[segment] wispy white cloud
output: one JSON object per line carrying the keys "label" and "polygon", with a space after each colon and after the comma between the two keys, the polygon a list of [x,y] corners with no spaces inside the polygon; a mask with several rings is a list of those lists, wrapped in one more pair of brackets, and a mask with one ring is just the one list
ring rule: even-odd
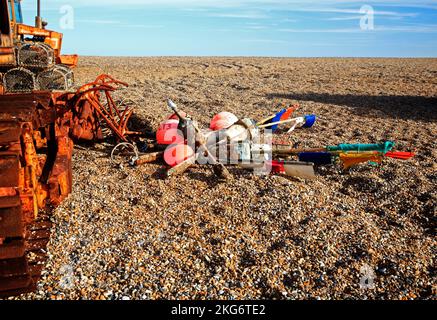
{"label": "wispy white cloud", "polygon": [[206,12],[210,10],[207,8],[181,8],[180,10],[184,11],[193,12]]}
{"label": "wispy white cloud", "polygon": [[138,24],[127,24],[126,27],[135,28],[152,29],[160,29],[166,27],[163,25],[156,25]]}
{"label": "wispy white cloud", "polygon": [[77,19],[76,22],[81,23],[91,24],[104,25],[117,25],[121,27],[142,28],[151,29],[155,29],[164,28],[164,25],[160,25],[136,24],[130,24],[126,23],[116,20],[109,20],[89,19]]}
{"label": "wispy white cloud", "polygon": [[362,19],[362,16],[360,15],[356,15],[354,16],[347,16],[333,17],[327,18],[324,20],[331,21],[342,21],[357,20]]}
{"label": "wispy white cloud", "polygon": [[[408,5],[426,5],[430,6],[437,5],[437,1],[433,0],[365,0],[367,1],[359,0],[320,0],[316,1],[300,0],[158,0],[125,0],[121,2],[118,0],[75,0],[75,2],[90,5],[94,5],[99,4],[103,5],[108,4],[155,4],[159,3],[168,4],[173,4],[178,3],[187,6],[201,5],[205,6],[210,5],[220,5],[227,4],[242,5],[270,3],[277,4],[277,3],[292,4],[297,4],[320,5],[357,3],[378,4],[391,5],[389,4]],[[49,4],[54,3],[59,3],[62,1],[56,0],[45,0],[44,2]]]}
{"label": "wispy white cloud", "polygon": [[[437,9],[437,1],[433,0],[341,0],[321,0],[317,1],[299,0],[125,0],[121,1],[117,0],[76,0],[67,2],[56,0],[45,0],[42,7],[59,7],[66,4],[74,6],[85,6],[89,7],[96,6],[102,7],[109,6],[115,6],[125,8],[130,5],[142,6],[161,5],[176,6],[190,10],[200,8],[247,7],[287,7],[291,9],[295,9],[300,7],[315,8],[342,6],[349,6],[366,4],[378,6],[404,7],[417,8]],[[23,5],[26,9],[35,7],[35,3],[31,1],[24,1]]]}
{"label": "wispy white cloud", "polygon": [[[71,5],[75,11],[76,29],[65,31],[67,39],[74,42],[65,41],[65,46],[72,50],[95,53],[101,51],[126,54],[173,54],[176,46],[183,54],[211,54],[260,53],[287,55],[297,51],[310,55],[321,51],[318,47],[307,50],[301,49],[318,46],[331,47],[330,55],[345,54],[346,48],[355,54],[356,46],[372,47],[371,55],[385,54],[421,54],[435,55],[437,51],[427,51],[423,53],[415,48],[426,40],[434,43],[437,26],[433,25],[437,11],[437,0],[227,0],[42,0],[43,15],[54,27],[62,14],[59,9],[64,5]],[[370,5],[375,9],[375,30],[361,30],[358,21],[364,16],[359,10],[363,4]],[[123,29],[125,36],[119,40],[129,44],[134,43],[140,37],[148,33],[155,35],[134,46],[124,45],[110,41],[112,32]],[[23,3],[27,20],[32,23],[36,1],[25,1]],[[370,43],[356,43],[351,39],[366,39]],[[90,35],[90,40],[83,39],[79,31]],[[297,49],[296,41],[303,41]],[[391,36],[396,34],[406,34],[401,37]],[[392,39],[393,45],[386,44]],[[105,50],[100,50],[104,42]],[[408,50],[399,50],[408,46]],[[245,47],[251,47],[248,52]]]}
{"label": "wispy white cloud", "polygon": [[247,26],[245,27],[246,29],[259,30],[267,29],[267,26],[260,25],[256,26],[255,25],[253,26]]}
{"label": "wispy white cloud", "polygon": [[287,23],[294,23],[299,21],[298,19],[294,19],[287,18],[280,20],[280,22]]}
{"label": "wispy white cloud", "polygon": [[[352,9],[332,8],[317,7],[315,8],[296,8],[295,11],[304,12],[330,13],[351,14],[362,14],[362,12],[360,12],[360,8],[356,9]],[[419,14],[415,12],[410,12],[406,13],[393,11],[386,11],[374,9],[374,15],[377,16],[385,16],[408,17],[415,17]]]}
{"label": "wispy white cloud", "polygon": [[437,25],[404,25],[402,26],[379,26],[375,28],[376,31],[387,32],[396,32],[417,33],[437,33]]}
{"label": "wispy white cloud", "polygon": [[270,17],[266,15],[259,13],[212,13],[207,16],[213,17],[222,18],[243,19],[266,19]]}
{"label": "wispy white cloud", "polygon": [[116,20],[112,20],[94,19],[78,19],[75,21],[80,23],[95,24],[105,24],[112,25],[121,24],[121,21]]}
{"label": "wispy white cloud", "polygon": [[281,32],[298,33],[360,33],[383,32],[395,32],[418,33],[437,33],[437,25],[406,25],[404,26],[377,26],[371,30],[362,30],[359,28],[328,28],[306,29],[305,28],[299,29],[295,29],[289,28],[277,29]]}
{"label": "wispy white cloud", "polygon": [[[437,0],[379,0],[321,0],[317,1],[297,0],[125,0],[121,1],[117,0],[75,0],[67,4],[75,8],[88,7],[115,8],[119,8],[124,10],[144,8],[146,10],[150,7],[165,7],[178,8],[184,11],[198,13],[213,11],[219,9],[227,12],[214,13],[217,17],[230,18],[253,19],[257,16],[267,16],[270,11],[310,12],[319,13],[346,14],[360,14],[359,9],[362,4],[367,4],[375,7],[375,15],[383,16],[402,17],[413,17],[417,16],[417,12],[401,12],[396,9],[405,8],[425,8],[437,11]],[[67,3],[57,0],[45,0],[43,3],[43,9],[52,10],[57,10]],[[26,9],[34,9],[35,4],[30,1],[26,1],[22,3]],[[245,14],[249,10],[257,10],[258,14]],[[392,8],[394,10],[381,10],[377,7]]]}
{"label": "wispy white cloud", "polygon": [[285,28],[283,29],[279,29],[277,30],[281,32],[298,33],[360,33],[364,31],[357,28],[348,28],[328,29],[330,28],[322,29],[304,29],[306,28],[298,29]]}
{"label": "wispy white cloud", "polygon": [[282,44],[286,44],[291,42],[289,41],[282,40],[270,39],[244,39],[246,40],[242,40],[242,42],[253,43],[269,43]]}

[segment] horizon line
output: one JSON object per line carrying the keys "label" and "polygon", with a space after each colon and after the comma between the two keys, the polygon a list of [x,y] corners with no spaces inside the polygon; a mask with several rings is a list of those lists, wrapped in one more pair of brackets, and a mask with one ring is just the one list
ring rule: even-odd
{"label": "horizon line", "polygon": [[92,57],[121,58],[268,58],[291,59],[437,59],[437,56],[283,56],[253,55],[87,55],[89,54],[82,55],[78,54],[79,58],[84,57]]}

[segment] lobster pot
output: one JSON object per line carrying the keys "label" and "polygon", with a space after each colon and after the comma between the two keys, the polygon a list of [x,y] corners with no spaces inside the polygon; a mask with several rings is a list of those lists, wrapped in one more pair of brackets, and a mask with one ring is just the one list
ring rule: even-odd
{"label": "lobster pot", "polygon": [[28,92],[36,90],[36,82],[34,73],[26,69],[22,68],[16,68],[10,70],[4,74],[3,79],[3,84],[6,92],[12,92],[10,93],[18,92],[16,93],[23,92]]}
{"label": "lobster pot", "polygon": [[47,44],[43,43],[25,43],[18,48],[17,56],[18,64],[21,66],[31,68],[47,68],[52,66],[55,62],[54,50]]}
{"label": "lobster pot", "polygon": [[68,67],[64,65],[55,65],[54,67],[48,70],[40,72],[37,78],[37,82],[40,90],[50,90],[48,91],[57,90],[67,90],[71,88],[74,84],[74,78],[73,71]]}

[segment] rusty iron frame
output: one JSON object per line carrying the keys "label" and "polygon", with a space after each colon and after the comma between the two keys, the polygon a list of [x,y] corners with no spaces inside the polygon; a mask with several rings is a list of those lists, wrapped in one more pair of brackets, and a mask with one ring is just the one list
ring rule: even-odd
{"label": "rusty iron frame", "polygon": [[[79,114],[84,106],[89,106],[96,115],[94,118],[95,124],[99,124],[101,119],[108,125],[118,140],[125,142],[129,141],[129,136],[141,134],[141,133],[128,130],[128,123],[133,113],[133,109],[126,107],[123,111],[117,105],[112,97],[111,93],[123,87],[128,87],[127,83],[115,79],[107,74],[102,74],[95,81],[82,86],[75,92],[75,102],[72,108],[74,110]],[[75,119],[75,124],[78,124],[78,119]],[[105,102],[102,104],[102,97]]]}

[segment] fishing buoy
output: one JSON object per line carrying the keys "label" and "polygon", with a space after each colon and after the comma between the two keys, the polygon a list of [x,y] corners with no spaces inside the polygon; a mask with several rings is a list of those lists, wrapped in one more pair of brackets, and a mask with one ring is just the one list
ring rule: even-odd
{"label": "fishing buoy", "polygon": [[[178,115],[174,113],[175,114],[170,115],[168,118],[168,120],[178,120],[179,122],[179,118]],[[188,115],[185,112],[181,111],[178,112],[180,113],[182,117],[186,117]]]}
{"label": "fishing buoy", "polygon": [[233,114],[229,112],[221,112],[213,117],[210,124],[210,129],[214,131],[225,129],[229,128],[230,127],[238,121],[238,118]]}
{"label": "fishing buoy", "polygon": [[169,166],[173,167],[177,165],[194,156],[194,152],[193,150],[190,146],[182,144],[179,144],[170,146],[165,150],[164,155],[164,160]]}
{"label": "fishing buoy", "polygon": [[234,125],[225,131],[225,134],[231,142],[242,141],[247,139],[248,135],[248,131],[244,126],[240,125]]}
{"label": "fishing buoy", "polygon": [[305,124],[301,127],[304,128],[311,128],[314,124],[316,121],[316,115],[308,115],[304,117],[305,119]]}
{"label": "fishing buoy", "polygon": [[179,120],[167,120],[160,124],[156,134],[156,139],[158,143],[159,144],[163,145],[178,144],[184,143],[184,138],[182,134],[178,129]]}

